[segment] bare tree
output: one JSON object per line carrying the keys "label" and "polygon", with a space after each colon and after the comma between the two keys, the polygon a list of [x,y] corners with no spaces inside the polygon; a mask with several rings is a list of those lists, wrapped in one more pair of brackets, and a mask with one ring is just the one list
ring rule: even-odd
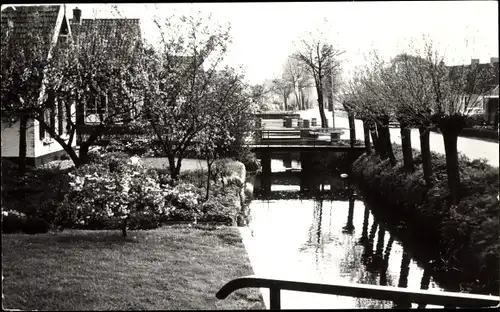
{"label": "bare tree", "polygon": [[293,88],[293,93],[295,97],[295,102],[298,110],[306,110],[305,103],[305,98],[306,94],[305,89],[312,86],[311,77],[303,63],[302,63],[292,56],[288,58],[283,67],[283,79],[289,82],[289,83]]}
{"label": "bare tree", "polygon": [[289,95],[293,92],[293,84],[288,80],[283,78],[279,79],[278,78],[273,80],[273,83],[272,88],[273,92],[283,98],[284,110],[288,110],[288,99]]}
{"label": "bare tree", "polygon": [[293,54],[293,57],[304,64],[314,79],[318,98],[318,106],[321,118],[322,127],[327,128],[327,119],[324,110],[324,84],[333,76],[338,75],[340,68],[340,62],[336,58],[344,52],[336,49],[326,41],[320,38],[311,36],[312,39],[308,40],[304,39],[301,40],[301,46],[298,51]]}

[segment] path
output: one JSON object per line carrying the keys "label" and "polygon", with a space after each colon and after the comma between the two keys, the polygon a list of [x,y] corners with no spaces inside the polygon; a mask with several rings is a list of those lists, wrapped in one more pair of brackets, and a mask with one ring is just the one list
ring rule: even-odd
{"label": "path", "polygon": [[[464,154],[471,159],[485,158],[491,166],[499,167],[499,143],[485,141],[476,139],[460,137],[459,136],[457,144],[458,151]],[[444,144],[442,135],[438,133],[430,132],[430,142],[431,150],[441,154],[445,154]],[[308,110],[299,112],[302,118],[310,119],[314,117],[320,120],[318,108]],[[420,151],[420,141],[418,129],[413,129],[411,132],[412,147]],[[356,134],[356,138],[362,141],[364,140],[362,120],[355,120]],[[335,116],[335,126],[341,128],[348,128],[348,120],[344,117]],[[390,130],[392,142],[401,144],[401,137],[399,129],[394,128]],[[329,125],[331,125],[332,113],[325,110],[326,115],[329,120]],[[341,137],[341,139],[349,139],[349,133],[347,130]]]}

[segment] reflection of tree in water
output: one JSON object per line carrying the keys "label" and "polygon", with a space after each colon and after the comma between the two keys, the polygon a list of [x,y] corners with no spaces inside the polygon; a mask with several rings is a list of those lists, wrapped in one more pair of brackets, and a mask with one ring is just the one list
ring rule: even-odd
{"label": "reflection of tree in water", "polygon": [[364,250],[363,249],[362,260],[363,264],[369,269],[367,265],[370,260],[371,262],[371,259],[373,255],[373,244],[376,231],[377,233],[378,224],[374,218],[369,234],[368,238],[365,244],[363,244]]}
{"label": "reflection of tree in water", "polygon": [[359,241],[359,244],[364,245],[367,243],[368,239],[368,227],[370,211],[367,205],[365,205],[364,215],[362,232],[361,237]]}
{"label": "reflection of tree in water", "polygon": [[384,253],[381,266],[380,279],[380,285],[385,286],[389,284],[390,286],[390,282],[387,280],[391,278],[390,277],[387,272],[388,270],[389,263],[389,259],[394,241],[394,235],[393,235],[389,233],[390,237],[386,247]]}
{"label": "reflection of tree in water", "polygon": [[350,195],[349,202],[349,206],[347,222],[345,226],[343,228],[343,233],[346,234],[353,234],[354,228],[353,222],[354,208],[354,198],[351,196]]}
{"label": "reflection of tree in water", "polygon": [[[421,281],[421,287],[419,287],[423,290],[427,290],[429,287],[431,276],[432,266],[432,262],[429,262],[424,265],[424,270]],[[422,303],[418,303],[418,308],[425,308],[426,304]]]}
{"label": "reflection of tree in water", "polygon": [[[410,266],[411,256],[407,249],[403,248],[402,260],[401,263],[400,274],[398,282],[398,287],[405,288],[408,286],[408,279]],[[399,308],[406,309],[411,308],[411,303],[407,302],[394,302],[393,308]]]}

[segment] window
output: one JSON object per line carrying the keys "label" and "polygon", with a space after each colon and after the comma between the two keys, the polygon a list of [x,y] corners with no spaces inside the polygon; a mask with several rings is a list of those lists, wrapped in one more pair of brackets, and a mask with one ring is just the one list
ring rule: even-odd
{"label": "window", "polygon": [[48,90],[45,108],[40,120],[44,122],[39,122],[39,138],[40,140],[44,140],[46,136],[47,130],[43,124],[48,122],[48,126],[53,128],[55,125],[55,115],[54,102],[55,100],[53,92],[49,91]]}
{"label": "window", "polygon": [[99,95],[92,98],[87,104],[85,115],[85,123],[99,123],[103,121],[106,116],[107,100],[107,95]]}

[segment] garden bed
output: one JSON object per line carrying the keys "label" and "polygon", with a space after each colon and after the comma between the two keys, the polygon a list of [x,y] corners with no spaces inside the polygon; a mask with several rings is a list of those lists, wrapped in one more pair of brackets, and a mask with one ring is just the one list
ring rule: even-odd
{"label": "garden bed", "polygon": [[35,236],[22,234],[2,235],[3,308],[27,310],[165,310],[193,309],[197,310],[218,309],[228,310],[237,309],[265,309],[259,289],[247,289],[239,291],[224,300],[216,299],[215,294],[225,283],[237,277],[253,274],[246,252],[237,229],[230,227],[194,227],[177,225],[146,231],[131,231],[128,238],[122,238],[117,231],[90,231],[72,230],[61,233],[40,234]]}
{"label": "garden bed", "polygon": [[498,168],[490,166],[481,160],[470,160],[460,154],[460,166],[462,186],[462,200],[458,206],[449,205],[450,195],[447,184],[446,164],[444,156],[432,153],[433,177],[433,187],[424,186],[420,152],[412,150],[416,169],[414,173],[410,174],[403,172],[401,145],[393,144],[396,157],[400,161],[392,168],[387,161],[381,161],[378,155],[368,156],[364,153],[352,166],[353,176],[357,179],[361,188],[369,201],[376,202],[385,215],[393,215],[397,221],[401,221],[415,233],[419,233],[417,240],[428,249],[438,250],[436,270],[460,276],[463,288],[484,293],[499,293],[499,270],[500,238],[498,198],[499,180]]}
{"label": "garden bed", "polygon": [[[89,168],[69,168],[62,170],[57,166],[50,166],[43,168],[32,169],[24,175],[16,171],[16,166],[6,163],[2,166],[3,176],[7,178],[2,180],[2,229],[4,233],[20,232],[45,233],[51,227],[55,229],[68,228],[98,230],[109,229],[120,230],[120,222],[116,220],[107,220],[92,209],[98,207],[102,201],[96,201],[96,197],[102,197],[105,203],[116,201],[117,194],[110,192],[109,186],[114,188],[114,182],[105,182],[108,178],[117,179],[112,173],[105,174],[108,165],[119,166],[127,166],[127,156],[117,152],[100,155]],[[205,162],[192,159],[186,161],[180,176],[180,181],[174,186],[161,186],[169,181],[168,170],[163,167],[165,159],[146,159],[145,164],[147,169],[141,169],[141,173],[133,179],[141,179],[138,185],[151,189],[143,193],[130,193],[128,197],[139,195],[139,199],[152,194],[151,186],[158,194],[146,201],[143,205],[150,205],[152,200],[159,203],[164,202],[176,206],[169,213],[158,215],[152,211],[131,217],[128,222],[129,229],[148,229],[155,228],[165,222],[210,222],[228,225],[244,224],[243,218],[245,213],[242,209],[244,202],[243,186],[245,179],[245,166],[237,161],[223,160],[214,172],[218,174],[211,183],[209,201],[204,201],[207,176]],[[88,180],[90,184],[83,189],[72,193],[70,185],[75,183],[79,179]],[[80,205],[86,203],[89,213],[75,219],[76,215],[82,213],[75,210],[75,205]],[[27,225],[37,223],[36,229],[29,230]],[[166,192],[170,195],[164,197],[157,192]],[[70,192],[72,197],[62,206]],[[76,181],[74,173],[79,177]],[[193,200],[198,204],[190,204]],[[132,204],[137,201],[130,199]],[[115,215],[119,219],[121,215]]]}

